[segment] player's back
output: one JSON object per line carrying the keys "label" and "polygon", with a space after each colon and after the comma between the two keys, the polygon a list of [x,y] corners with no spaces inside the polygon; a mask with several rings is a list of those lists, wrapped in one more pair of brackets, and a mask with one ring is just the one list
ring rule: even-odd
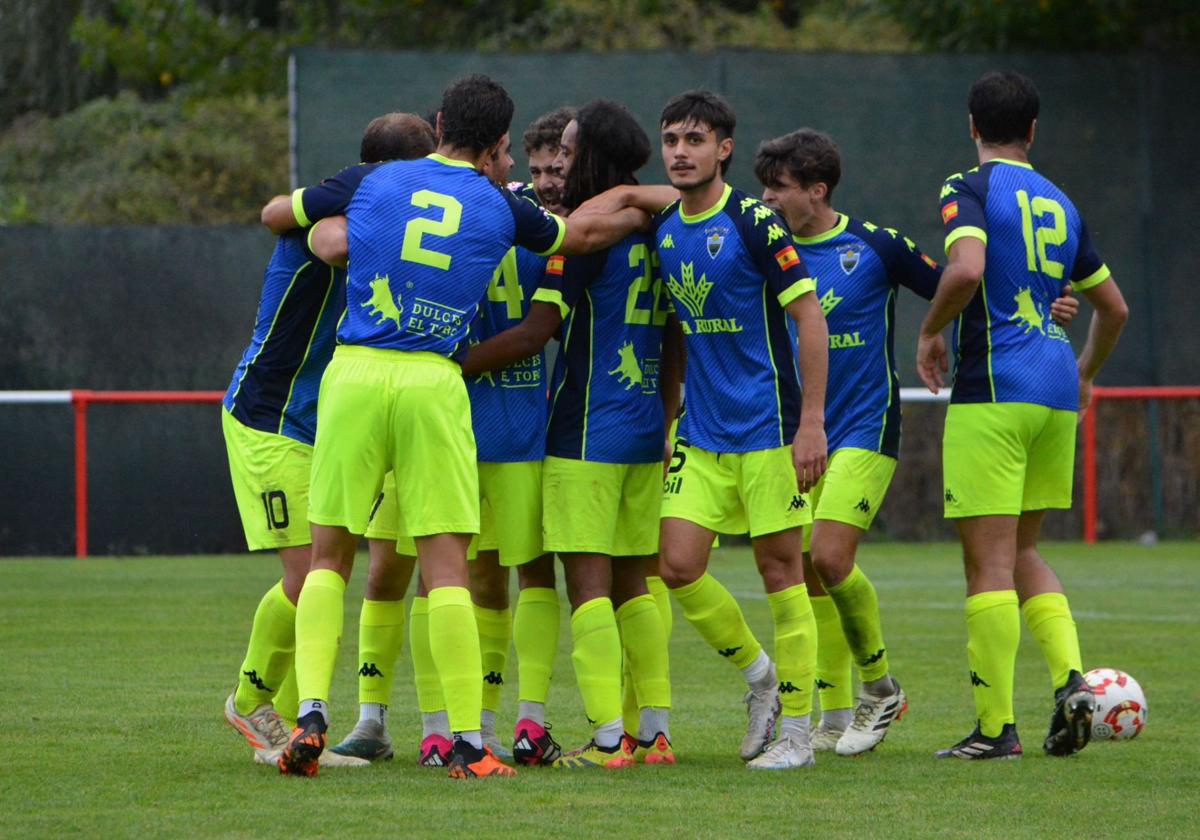
{"label": "player's back", "polygon": [[495,268],[514,241],[514,216],[499,188],[467,163],[433,155],[423,159],[385,164],[364,177],[347,209],[349,255],[347,313],[337,336],[342,343],[408,351],[428,351],[451,357],[465,348],[468,329]]}
{"label": "player's back", "polygon": [[1082,281],[1102,268],[1079,213],[1063,191],[1028,165],[1020,162],[994,160],[948,179],[942,191],[942,215],[947,228],[946,250],[961,237],[973,236],[986,242],[986,263],[980,289],[957,320],[955,334],[956,368],[952,402],[1028,402],[1066,410],[1078,409],[1078,385],[1074,356],[1066,332],[1050,317],[1050,305],[1067,281]]}
{"label": "player's back", "polygon": [[634,233],[609,249],[584,256],[551,259],[546,272],[564,272],[563,298],[572,309],[560,329],[561,346],[551,384],[552,402],[546,453],[552,456],[622,464],[651,463],[661,459],[664,434],[663,409],[659,393],[663,329],[667,319],[667,300],[655,275],[650,239],[645,233]]}
{"label": "player's back", "polygon": [[283,435],[311,445],[315,436],[317,395],[322,374],[333,353],[336,327],[345,307],[344,272],[319,261],[306,247],[304,230],[281,235],[266,270],[251,343],[245,351],[224,398],[224,406],[241,423],[256,430]]}

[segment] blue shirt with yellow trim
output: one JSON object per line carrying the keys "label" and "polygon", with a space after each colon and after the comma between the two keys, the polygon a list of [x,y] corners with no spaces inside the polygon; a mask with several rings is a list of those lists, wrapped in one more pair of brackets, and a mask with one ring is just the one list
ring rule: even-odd
{"label": "blue shirt with yellow trim", "polygon": [[709,210],[689,218],[678,201],[653,218],[653,234],[664,284],[681,324],[687,348],[686,403],[679,424],[679,435],[693,445],[717,453],[741,453],[790,445],[799,424],[801,398],[795,351],[784,306],[815,288],[784,220],[756,198],[727,185],[719,202]]}
{"label": "blue shirt with yellow trim", "polygon": [[[511,462],[540,461],[544,457],[548,407],[545,353],[543,351],[496,371],[488,372],[467,381],[477,446],[477,460],[484,462]],[[513,246],[496,268],[470,334],[470,343],[478,343],[519,324],[528,313],[535,293],[541,283],[547,259],[524,248]],[[515,190],[517,194],[537,200],[531,188],[521,187]]]}
{"label": "blue shirt with yellow trim", "polygon": [[566,316],[558,334],[562,343],[555,364],[551,388],[552,400],[546,447],[546,455],[599,462],[622,464],[654,463],[661,460],[665,433],[662,403],[659,394],[663,330],[668,316],[667,301],[655,268],[651,241],[646,234],[634,233],[606,250],[582,256],[551,257],[535,300],[557,304]]}
{"label": "blue shirt with yellow trim", "polygon": [[385,163],[362,179],[347,207],[349,257],[346,314],[337,330],[340,343],[413,352],[430,352],[456,359],[466,350],[469,329],[496,268],[514,243],[544,255],[555,252],[565,236],[565,223],[532,202],[492,183],[469,164],[434,154],[420,160]]}
{"label": "blue shirt with yellow trim", "polygon": [[947,254],[953,243],[966,236],[982,240],[986,247],[986,264],[981,286],[955,323],[955,378],[951,401],[956,403],[1027,402],[1070,411],[1078,410],[1078,381],[1074,355],[1066,332],[1050,317],[1050,305],[1067,281],[1079,292],[1103,282],[1110,274],[1093,247],[1085,222],[1064,192],[1026,163],[993,159],[965,173],[954,174],[945,181],[940,199]]}
{"label": "blue shirt with yellow trim", "polygon": [[829,452],[842,448],[858,448],[898,457],[900,430],[899,380],[895,367],[895,293],[903,285],[928,301],[934,296],[941,271],[935,262],[919,250],[913,241],[893,230],[841,215],[831,230],[810,238],[795,236],[796,247],[812,275],[829,330],[829,363],[825,409]]}

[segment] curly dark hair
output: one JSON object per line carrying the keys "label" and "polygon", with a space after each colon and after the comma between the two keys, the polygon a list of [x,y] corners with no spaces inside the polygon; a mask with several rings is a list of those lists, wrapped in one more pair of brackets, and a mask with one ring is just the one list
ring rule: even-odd
{"label": "curly dark hair", "polygon": [[[724,98],[710,91],[697,89],[687,91],[674,97],[665,105],[660,118],[660,127],[682,122],[709,126],[714,132],[718,142],[733,136],[736,123],[736,116],[732,108]],[[727,174],[733,158],[732,154],[721,163],[721,175]]]}
{"label": "curly dark hair", "polygon": [[774,187],[780,184],[781,177],[785,172],[803,187],[809,187],[816,183],[824,183],[827,187],[826,201],[829,201],[840,180],[841,168],[840,154],[837,145],[828,134],[809,128],[801,128],[788,134],[761,143],[756,152],[754,168],[758,180],[765,186]]}
{"label": "curly dark hair", "polygon": [[509,129],[514,111],[514,104],[503,86],[484,75],[474,74],[456,80],[444,91],[440,112],[442,116],[442,143],[451,147],[469,150],[477,154],[496,144]]}
{"label": "curly dark hair", "polygon": [[637,184],[635,172],[648,162],[651,150],[648,136],[628,110],[616,101],[598,98],[580,109],[575,119],[578,126],[574,159],[566,178],[564,193],[564,205],[572,208],[605,190],[621,184]]}
{"label": "curly dark hair", "polygon": [[984,75],[973,84],[968,94],[968,108],[982,140],[986,143],[1000,145],[1024,141],[1028,136],[1031,125],[1039,114],[1040,102],[1037,89],[1029,78],[1012,71],[993,71]]}
{"label": "curly dark hair", "polygon": [[435,150],[434,131],[426,120],[412,113],[394,112],[377,117],[368,124],[361,139],[359,160],[365,164],[392,160],[407,160],[422,157]]}
{"label": "curly dark hair", "polygon": [[555,109],[539,117],[533,121],[523,135],[523,145],[526,156],[544,146],[555,151],[559,148],[562,133],[566,126],[571,120],[576,118],[576,109],[569,106],[564,106]]}

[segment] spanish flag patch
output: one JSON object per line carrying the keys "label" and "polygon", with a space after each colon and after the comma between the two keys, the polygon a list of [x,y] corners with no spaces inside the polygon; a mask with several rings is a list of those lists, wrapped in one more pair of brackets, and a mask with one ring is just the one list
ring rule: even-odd
{"label": "spanish flag patch", "polygon": [[800,259],[794,247],[789,245],[775,253],[775,258],[782,271],[786,270],[800,263]]}
{"label": "spanish flag patch", "polygon": [[937,263],[931,258],[927,255],[923,254],[922,253],[921,258],[930,268],[937,269],[938,267]]}
{"label": "spanish flag patch", "polygon": [[941,211],[942,218],[944,223],[948,223],[958,215],[958,201],[952,201],[944,206]]}
{"label": "spanish flag patch", "polygon": [[555,255],[550,257],[546,265],[545,274],[552,274],[561,276],[564,272],[564,266],[565,260],[563,256],[559,255]]}

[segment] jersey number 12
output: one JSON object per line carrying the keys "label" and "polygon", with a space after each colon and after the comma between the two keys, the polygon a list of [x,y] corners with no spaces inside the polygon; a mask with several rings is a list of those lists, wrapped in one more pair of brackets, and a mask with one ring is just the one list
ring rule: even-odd
{"label": "jersey number 12", "polygon": [[[1047,276],[1061,280],[1064,275],[1064,265],[1046,256],[1046,245],[1059,246],[1067,240],[1066,215],[1061,204],[1055,200],[1039,196],[1030,197],[1025,190],[1017,190],[1016,195],[1021,213],[1023,235],[1025,244],[1028,270],[1032,272],[1040,271]],[[1049,215],[1051,223],[1048,227],[1039,224],[1035,232],[1033,216],[1039,217],[1039,222]]]}

